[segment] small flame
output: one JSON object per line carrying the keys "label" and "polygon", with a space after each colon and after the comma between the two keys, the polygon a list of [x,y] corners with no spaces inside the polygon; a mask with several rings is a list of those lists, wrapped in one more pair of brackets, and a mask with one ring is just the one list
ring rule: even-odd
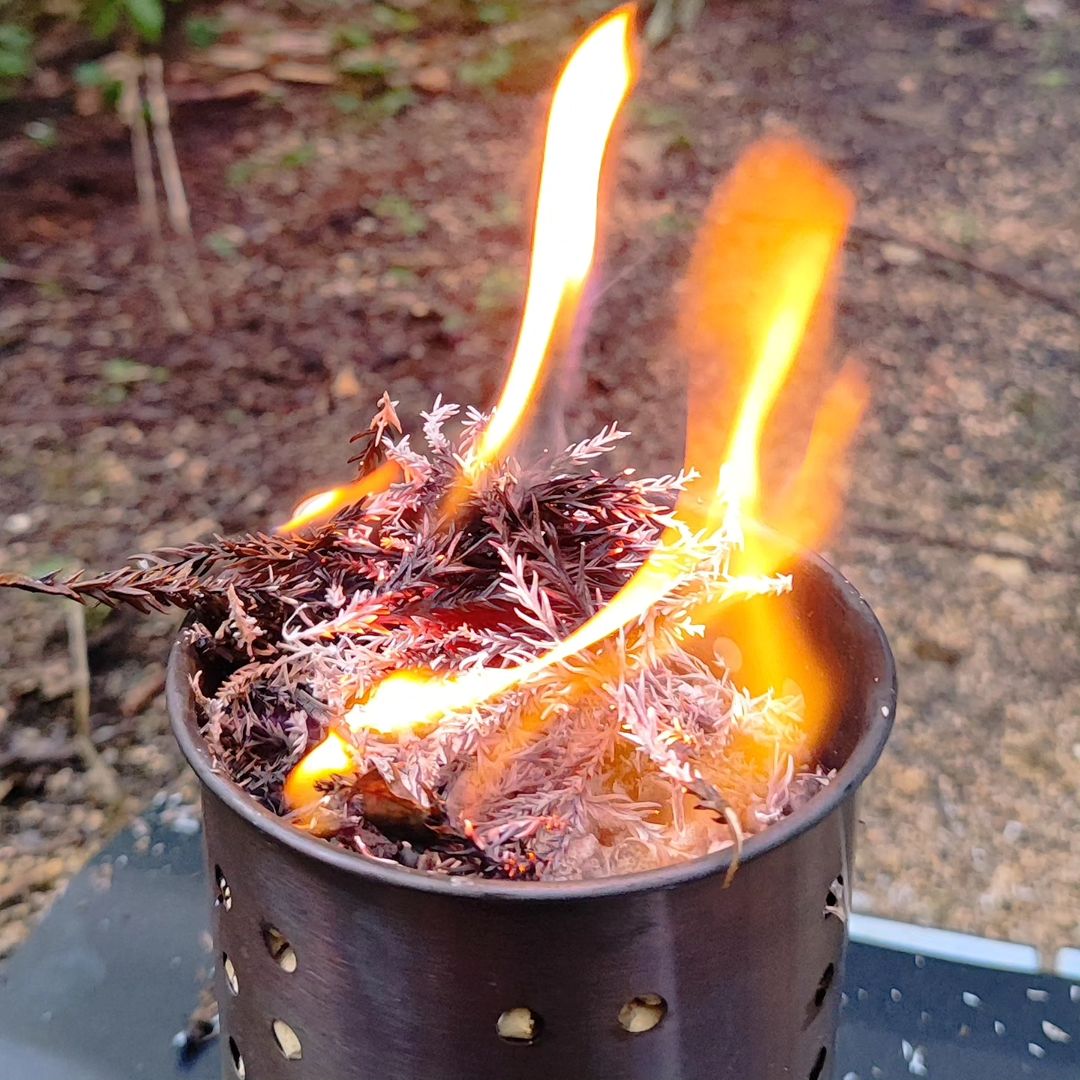
{"label": "small flame", "polygon": [[291,771],[286,781],[283,794],[288,806],[295,809],[310,805],[318,801],[322,794],[318,785],[333,775],[349,775],[355,770],[354,759],[348,744],[336,733],[331,731],[326,738],[304,757]]}
{"label": "small flame", "polygon": [[535,216],[531,262],[524,311],[510,368],[498,405],[465,469],[465,480],[474,484],[509,443],[522,420],[559,329],[571,326],[591,269],[596,248],[600,182],[605,153],[615,121],[636,77],[633,33],[635,5],[618,8],[596,24],[579,43],[559,76],[550,109]]}
{"label": "small flame", "polygon": [[342,508],[356,503],[370,495],[383,491],[401,478],[401,468],[395,462],[385,462],[372,472],[351,484],[323,491],[304,499],[295,509],[291,518],[275,530],[281,534],[289,534],[313,523],[327,519]]}
{"label": "small flame", "polygon": [[[777,542],[758,528],[744,528],[750,520],[774,523],[763,511],[761,453],[766,422],[777,406],[796,360],[820,345],[821,297],[833,273],[852,208],[851,194],[810,153],[796,143],[771,139],[750,150],[717,195],[692,260],[680,336],[706,392],[693,397],[685,463],[702,473],[705,484],[692,485],[676,506],[677,521],[639,570],[605,607],[540,658],[509,669],[478,668],[456,676],[400,671],[376,685],[365,702],[352,706],[344,718],[350,728],[388,734],[406,732],[501,694],[619,631],[645,613],[690,574],[720,538],[742,538],[745,545],[720,603],[724,606],[737,597],[760,597],[746,605],[755,620],[752,647],[769,654],[772,686],[780,686],[793,669],[800,673],[800,688],[814,715],[810,723],[780,745],[779,735],[755,739],[738,751],[758,775],[786,754],[810,748],[829,707],[827,679],[786,606],[767,597],[776,590],[772,575],[792,553],[792,541]],[[792,485],[803,498],[813,492],[839,443],[850,435],[858,409],[852,406],[849,381],[840,381],[828,397]],[[710,466],[714,438],[703,407],[722,419],[733,383],[739,390],[722,431],[726,447],[720,467]],[[312,775],[309,763],[324,748],[322,743],[297,767]],[[524,398],[531,394],[539,368],[530,372]],[[703,539],[693,539],[690,530],[703,531]]]}

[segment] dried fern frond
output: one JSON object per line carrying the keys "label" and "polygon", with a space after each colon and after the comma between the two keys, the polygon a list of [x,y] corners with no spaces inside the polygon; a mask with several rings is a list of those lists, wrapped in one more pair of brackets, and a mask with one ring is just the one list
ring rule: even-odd
{"label": "dried fern frond", "polygon": [[[439,401],[422,417],[426,454],[414,450],[385,394],[356,459],[365,473],[392,461],[401,479],[324,522],[290,535],[255,533],[151,552],[104,576],[0,577],[1,585],[145,611],[173,607],[197,613],[190,639],[216,673],[213,693],[195,687],[204,736],[219,767],[265,806],[284,815],[283,784],[294,765],[326,735],[332,722],[390,673],[412,668],[445,673],[526,664],[566,637],[615,596],[674,526],[673,508],[690,475],[646,479],[602,473],[593,466],[626,434],[614,426],[536,463],[500,462],[449,517],[445,508],[486,417]],[[352,736],[355,776],[328,781],[318,821],[335,843],[372,857],[397,859],[443,873],[564,878],[625,872],[706,854],[762,829],[825,781],[813,763],[787,754],[743,753],[748,740],[798,721],[799,700],[749,697],[697,649],[695,612],[703,602],[726,596],[731,542],[722,535],[698,538],[682,530],[679,579],[667,596],[617,634],[503,694],[413,734]],[[787,579],[764,580],[762,589],[782,591]],[[444,431],[450,422],[461,423],[456,439]]]}

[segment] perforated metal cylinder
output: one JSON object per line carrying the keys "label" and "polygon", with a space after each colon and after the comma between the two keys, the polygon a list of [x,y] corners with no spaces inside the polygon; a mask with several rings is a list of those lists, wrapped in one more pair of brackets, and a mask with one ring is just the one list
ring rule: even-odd
{"label": "perforated metal cylinder", "polygon": [[829,1080],[838,1015],[853,851],[854,793],[876,762],[891,727],[896,697],[894,665],[884,634],[866,603],[842,576],[814,555],[798,564],[798,589],[787,599],[828,663],[836,722],[822,761],[837,773],[825,791],[748,843],[730,886],[725,888],[727,853],[655,871],[596,881],[552,884],[449,879],[357,857],[293,829],[262,809],[214,770],[198,730],[189,683],[196,659],[179,643],[170,661],[169,699],[176,735],[202,782],[222,1022],[223,1078],[254,1080]]}

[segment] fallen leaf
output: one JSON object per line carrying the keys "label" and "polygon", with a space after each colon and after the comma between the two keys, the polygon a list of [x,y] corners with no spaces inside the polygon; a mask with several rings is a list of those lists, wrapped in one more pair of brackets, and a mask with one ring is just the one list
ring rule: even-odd
{"label": "fallen leaf", "polygon": [[306,31],[294,30],[274,31],[260,40],[259,45],[267,54],[295,59],[310,59],[328,57],[333,50],[333,40],[330,32],[319,30]]}
{"label": "fallen leaf", "polygon": [[348,367],[339,371],[333,380],[332,389],[332,396],[338,400],[353,398],[360,394],[361,386],[352,368]]}
{"label": "fallen leaf", "polygon": [[436,66],[428,66],[418,69],[413,77],[413,82],[416,87],[426,92],[434,94],[444,93],[448,91],[453,83],[450,73],[444,68]]}
{"label": "fallen leaf", "polygon": [[263,74],[256,72],[250,72],[226,77],[216,84],[206,85],[192,84],[171,88],[169,95],[170,101],[179,104],[201,101],[230,101],[253,97],[261,97],[273,91],[275,84]]}
{"label": "fallen leaf", "polygon": [[889,265],[904,267],[916,265],[923,260],[923,254],[918,250],[898,242],[886,241],[881,246],[881,255]]}
{"label": "fallen leaf", "polygon": [[333,85],[337,80],[337,76],[333,69],[325,65],[288,61],[273,65],[270,69],[270,75],[279,81],[309,85]]}
{"label": "fallen leaf", "polygon": [[255,50],[243,46],[215,45],[201,52],[201,59],[212,66],[224,69],[239,71],[251,71],[259,69],[265,62],[265,55]]}

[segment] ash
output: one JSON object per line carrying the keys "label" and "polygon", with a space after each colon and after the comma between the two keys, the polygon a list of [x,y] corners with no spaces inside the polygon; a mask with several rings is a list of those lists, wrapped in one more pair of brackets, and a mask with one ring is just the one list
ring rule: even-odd
{"label": "ash", "polygon": [[[460,409],[438,401],[424,419],[425,454],[414,451],[385,395],[357,459],[361,476],[388,460],[400,467],[400,482],[293,536],[254,534],[140,556],[118,571],[98,578],[0,578],[0,584],[143,609],[181,607],[196,613],[188,633],[201,661],[194,687],[204,736],[220,770],[267,808],[353,852],[441,873],[562,880],[621,874],[669,864],[731,847],[789,813],[829,781],[801,740],[802,697],[752,696],[737,687],[698,619],[702,604],[730,598],[735,584],[727,569],[737,537],[690,534],[671,512],[677,496],[694,477],[684,474],[648,479],[597,472],[593,465],[626,434],[613,425],[586,441],[527,465],[509,459],[493,468],[451,515],[446,508],[486,417],[469,409],[453,442],[443,431]],[[416,729],[390,735],[349,731],[340,718],[388,675],[406,669],[444,674],[524,664],[549,650],[609,602],[672,529],[678,537],[679,580],[663,600],[615,635],[499,696]],[[350,743],[356,773],[326,778],[318,809],[289,813],[282,791],[291,769],[332,730]],[[790,580],[764,578],[760,591],[783,592]]]}

